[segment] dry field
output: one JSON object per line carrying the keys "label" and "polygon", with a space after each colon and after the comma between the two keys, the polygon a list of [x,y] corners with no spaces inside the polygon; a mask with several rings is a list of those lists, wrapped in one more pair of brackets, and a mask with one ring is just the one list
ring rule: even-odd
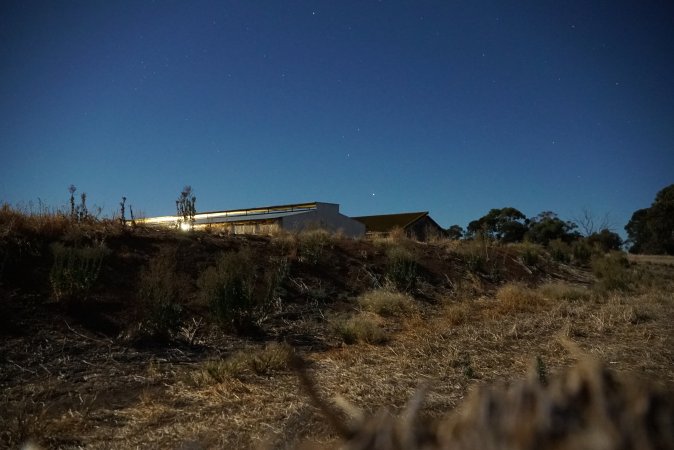
{"label": "dry field", "polygon": [[[335,237],[319,260],[310,263],[298,256],[284,282],[287,304],[270,319],[263,335],[247,338],[224,332],[208,321],[196,302],[178,333],[166,343],[135,341],[129,337],[137,316],[120,312],[135,308],[123,299],[134,287],[114,280],[131,263],[146,264],[148,256],[137,248],[161,246],[176,240],[170,236],[147,236],[108,238],[115,257],[86,313],[66,309],[42,290],[5,280],[2,286],[2,341],[0,355],[0,447],[16,448],[29,440],[45,448],[125,449],[130,448],[338,448],[340,426],[354,437],[352,425],[396,434],[393,417],[401,415],[413,429],[438,431],[437,424],[451,422],[447,429],[461,430],[454,413],[474,393],[486,386],[522,379],[555,380],[580,360],[601,362],[612,373],[632,384],[639,379],[667,393],[674,384],[674,266],[657,258],[635,257],[624,273],[630,286],[617,290],[601,286],[590,271],[555,263],[542,253],[534,265],[524,264],[514,251],[492,249],[487,261],[500,261],[500,270],[474,269],[468,257],[472,249],[458,248],[456,243],[394,243],[414,253],[419,265],[418,283],[405,294],[389,285],[375,286],[390,242],[352,241]],[[242,239],[205,236],[180,242],[208,261],[212,246],[223,251],[242,244],[261,251],[271,246],[299,254],[292,237]],[[352,439],[350,448],[395,448],[392,442],[360,437]],[[322,406],[339,411],[328,418],[311,398],[311,388]],[[292,369],[292,354],[306,362],[303,370]],[[37,277],[48,269],[37,265],[32,276]],[[480,448],[464,442],[450,448]],[[528,446],[502,448],[536,448],[535,442]]]}

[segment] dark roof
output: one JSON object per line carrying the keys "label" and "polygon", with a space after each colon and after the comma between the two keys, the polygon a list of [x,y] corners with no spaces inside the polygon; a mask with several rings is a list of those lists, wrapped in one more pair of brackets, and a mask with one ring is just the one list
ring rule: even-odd
{"label": "dark roof", "polygon": [[362,223],[366,226],[367,232],[389,232],[398,227],[404,229],[413,224],[424,217],[428,215],[428,211],[416,212],[393,214],[355,217],[351,218]]}

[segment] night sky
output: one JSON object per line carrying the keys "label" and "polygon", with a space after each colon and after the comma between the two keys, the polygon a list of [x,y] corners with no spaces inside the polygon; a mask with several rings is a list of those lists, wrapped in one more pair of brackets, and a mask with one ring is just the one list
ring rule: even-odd
{"label": "night sky", "polygon": [[674,182],[674,7],[671,1],[342,1],[46,1],[3,1],[0,5],[0,200],[22,207],[40,201],[55,207],[67,204],[69,184],[73,184],[107,215],[114,213],[122,196],[145,216],[175,214],[175,200],[184,185],[192,185],[200,211],[312,201],[340,202],[344,214],[361,215],[427,210],[442,226],[464,225],[495,207],[514,206],[530,217],[550,209],[571,220],[585,207],[599,217],[607,213],[620,233],[634,210],[649,206],[658,190]]}

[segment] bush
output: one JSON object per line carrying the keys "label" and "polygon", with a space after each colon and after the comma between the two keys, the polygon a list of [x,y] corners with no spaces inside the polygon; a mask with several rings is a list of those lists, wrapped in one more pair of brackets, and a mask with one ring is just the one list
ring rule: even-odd
{"label": "bush", "polygon": [[252,252],[246,248],[236,253],[226,253],[222,255],[215,265],[206,269],[198,279],[198,283],[201,298],[209,305],[217,321],[225,328],[231,328],[239,332],[245,332],[254,330],[273,307],[278,295],[278,289],[287,273],[287,263],[285,259],[274,262],[267,268],[260,268],[256,265]]}
{"label": "bush", "polygon": [[168,337],[179,328],[182,315],[182,308],[181,303],[185,298],[190,283],[183,274],[178,273],[176,266],[177,255],[175,249],[162,249],[158,255],[151,259],[149,265],[141,271],[139,293],[149,312],[146,325],[152,335],[160,337]]}
{"label": "bush", "polygon": [[594,257],[591,264],[593,274],[597,277],[598,281],[596,286],[601,290],[628,290],[631,279],[631,275],[629,271],[629,262],[624,254],[620,252],[613,252],[608,254]]}
{"label": "bush", "polygon": [[377,325],[376,317],[365,314],[360,315],[345,319],[340,320],[334,323],[334,327],[337,333],[346,344],[353,344],[361,342],[372,344],[382,344],[388,341],[388,337],[385,331]]}
{"label": "bush", "polygon": [[386,278],[397,288],[403,291],[411,291],[416,287],[417,271],[417,262],[412,252],[404,247],[399,245],[395,245],[387,249],[388,264]]}
{"label": "bush", "polygon": [[104,244],[80,247],[67,247],[58,242],[51,245],[51,249],[54,259],[50,274],[50,282],[53,295],[56,300],[82,301],[86,300],[99,275],[103,260],[108,251]]}
{"label": "bush", "polygon": [[592,248],[584,239],[580,239],[573,242],[572,247],[573,262],[578,265],[584,266],[588,264],[593,256]]}
{"label": "bush", "polygon": [[413,311],[414,307],[411,297],[402,293],[384,289],[377,289],[365,293],[359,300],[361,305],[364,309],[378,314],[382,316],[399,316]]}
{"label": "bush", "polygon": [[541,250],[539,246],[534,244],[528,243],[523,243],[518,245],[520,252],[520,257],[522,261],[526,266],[533,267],[539,262]]}
{"label": "bush", "polygon": [[482,236],[471,240],[461,241],[459,246],[455,250],[461,255],[462,255],[469,271],[474,272],[480,272],[484,273],[488,271],[488,263],[493,255],[493,251],[494,243],[488,238]]}
{"label": "bush", "polygon": [[555,261],[563,263],[568,263],[571,261],[572,253],[572,246],[565,242],[560,239],[551,240],[548,244],[548,251],[551,256]]}
{"label": "bush", "polygon": [[304,261],[310,264],[316,264],[321,261],[324,254],[325,249],[330,247],[332,244],[332,236],[327,230],[321,229],[313,229],[311,230],[303,231],[298,234],[299,246],[299,256],[301,261]]}

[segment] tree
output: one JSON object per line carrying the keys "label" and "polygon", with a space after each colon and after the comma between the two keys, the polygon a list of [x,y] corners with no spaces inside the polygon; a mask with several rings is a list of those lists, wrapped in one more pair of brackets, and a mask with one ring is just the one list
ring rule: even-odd
{"label": "tree", "polygon": [[488,214],[480,218],[469,223],[468,228],[468,232],[472,235],[482,235],[505,242],[521,242],[528,228],[528,220],[524,214],[515,208],[511,207],[505,207],[500,209],[491,209]]}
{"label": "tree", "polygon": [[179,197],[176,201],[177,215],[179,216],[178,225],[181,229],[184,226],[190,228],[194,226],[196,211],[195,204],[196,198],[192,190],[191,186],[187,185],[183,189]]}
{"label": "tree", "polygon": [[625,227],[631,244],[630,252],[635,253],[669,254],[674,256],[674,184],[664,188],[658,192],[654,201],[649,208],[640,209],[634,212],[629,222]]}
{"label": "tree", "polygon": [[612,250],[619,250],[623,244],[623,240],[618,234],[607,229],[602,230],[592,234],[586,238],[587,242],[593,247],[597,248],[606,253]]}
{"label": "tree", "polygon": [[455,224],[451,226],[446,230],[448,238],[453,240],[457,240],[461,239],[464,235],[464,229],[460,226]]}
{"label": "tree", "polygon": [[564,221],[559,218],[556,213],[549,211],[543,211],[530,221],[529,228],[525,236],[529,241],[547,246],[549,242],[558,239],[568,244],[579,237],[579,233],[574,230],[578,227],[575,223],[568,221]]}
{"label": "tree", "polygon": [[603,217],[597,218],[588,208],[583,208],[579,217],[574,218],[574,221],[580,229],[582,233],[586,237],[605,229],[612,229],[609,216],[607,212]]}

